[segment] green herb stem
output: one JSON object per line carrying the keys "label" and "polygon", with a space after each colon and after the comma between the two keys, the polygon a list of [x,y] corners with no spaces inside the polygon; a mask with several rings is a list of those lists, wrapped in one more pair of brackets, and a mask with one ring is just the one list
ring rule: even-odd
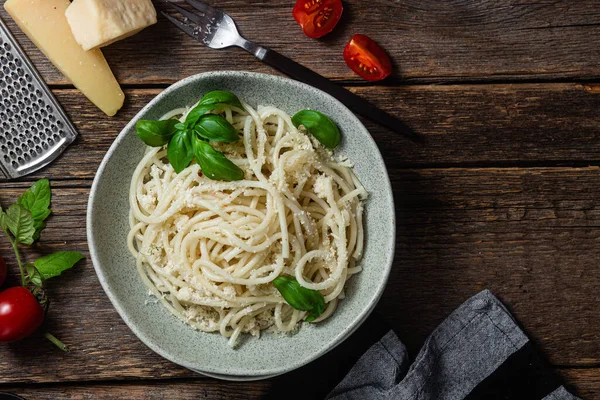
{"label": "green herb stem", "polygon": [[6,236],[11,244],[13,248],[17,262],[20,271],[21,277],[21,284],[22,286],[26,286],[26,280],[22,263],[20,257],[17,240],[12,240],[8,234],[6,234]]}
{"label": "green herb stem", "polygon": [[67,345],[66,345],[57,338],[47,331],[43,336],[55,345],[61,350],[65,352],[69,352],[70,350]]}

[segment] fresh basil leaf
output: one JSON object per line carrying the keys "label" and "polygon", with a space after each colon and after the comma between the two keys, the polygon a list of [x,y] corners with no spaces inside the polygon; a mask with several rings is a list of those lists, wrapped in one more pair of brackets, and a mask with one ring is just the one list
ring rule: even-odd
{"label": "fresh basil leaf", "polygon": [[194,127],[200,118],[208,112],[213,110],[219,106],[216,104],[199,104],[191,110],[187,115],[185,121],[185,126],[192,128]]}
{"label": "fresh basil leaf", "polygon": [[219,90],[215,90],[217,91],[212,91],[203,96],[203,97],[199,103],[204,105],[213,104],[226,104],[234,106],[241,109],[244,109],[240,101],[236,95],[231,92],[227,91]]}
{"label": "fresh basil leaf", "polygon": [[17,199],[17,204],[21,205],[29,211],[35,221],[43,221],[51,214],[49,209],[51,198],[51,193],[50,184],[48,179],[41,179],[36,182]]}
{"label": "fresh basil leaf", "polygon": [[195,138],[195,154],[197,163],[199,164],[204,175],[213,180],[234,181],[244,179],[244,172],[236,165],[228,159],[227,159],[223,153],[216,150],[208,143],[198,138]]}
{"label": "fresh basil leaf", "polygon": [[210,141],[223,142],[229,143],[238,141],[240,138],[237,130],[224,118],[218,115],[212,114],[208,114],[201,117],[194,128],[197,134],[203,138]]}
{"label": "fresh basil leaf", "polygon": [[39,272],[36,268],[34,264],[27,262],[25,265],[25,269],[27,273],[27,281],[32,283],[36,285],[37,286],[41,286],[42,284],[42,278]]}
{"label": "fresh basil leaf", "polygon": [[33,238],[35,232],[34,221],[30,212],[23,206],[15,203],[10,206],[9,207],[4,218],[4,222],[16,240],[20,243],[27,245],[33,244],[34,239]]}
{"label": "fresh basil leaf", "polygon": [[180,122],[172,118],[167,120],[141,120],[136,123],[136,130],[137,134],[143,142],[149,146],[156,147],[162,146],[168,143],[169,141],[178,130],[174,127]]}
{"label": "fresh basil leaf", "polygon": [[34,264],[42,279],[45,280],[58,276],[64,271],[71,268],[79,261],[84,258],[84,255],[78,252],[68,251],[63,251],[55,253],[40,258],[35,261]]}
{"label": "fresh basil leaf", "polygon": [[324,312],[325,308],[325,301],[323,295],[317,291],[305,288],[299,284],[295,278],[286,275],[282,275],[274,279],[273,283],[288,304],[297,310],[308,311],[308,314],[305,321],[310,322],[314,320]]}
{"label": "fresh basil leaf", "polygon": [[292,117],[292,123],[298,128],[301,124],[305,127],[307,131],[313,135],[317,140],[327,148],[332,149],[338,146],[341,140],[341,135],[339,129],[333,121],[323,113],[313,110],[301,110]]}
{"label": "fresh basil leaf", "polygon": [[167,157],[170,163],[173,167],[176,173],[179,173],[189,166],[194,157],[194,148],[192,140],[193,135],[190,131],[184,130],[186,131],[178,131],[169,142],[167,149]]}
{"label": "fresh basil leaf", "polygon": [[4,211],[0,205],[0,226],[7,234],[8,228],[8,226],[6,221],[7,217],[6,213]]}

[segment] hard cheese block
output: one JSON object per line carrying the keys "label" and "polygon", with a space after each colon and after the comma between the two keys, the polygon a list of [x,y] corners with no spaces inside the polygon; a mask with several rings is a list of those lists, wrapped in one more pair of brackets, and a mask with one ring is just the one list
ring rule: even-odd
{"label": "hard cheese block", "polygon": [[124,95],[104,57],[100,50],[84,51],[74,38],[65,16],[65,11],[70,4],[69,0],[7,0],[4,6],[6,10],[19,26],[34,43],[73,84],[99,108],[109,116],[114,115],[123,105]]}
{"label": "hard cheese block", "polygon": [[74,0],[66,12],[66,17],[77,42],[86,50],[102,47],[132,35],[157,22],[156,11],[150,0]]}

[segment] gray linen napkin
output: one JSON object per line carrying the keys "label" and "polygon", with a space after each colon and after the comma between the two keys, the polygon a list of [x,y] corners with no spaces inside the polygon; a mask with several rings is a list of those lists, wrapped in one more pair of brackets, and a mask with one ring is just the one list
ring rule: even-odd
{"label": "gray linen napkin", "polygon": [[[406,349],[392,330],[363,355],[338,386],[327,396],[328,400],[464,400],[480,385],[513,355],[530,342],[501,302],[490,291],[486,290],[468,300],[450,315],[429,337],[412,365],[410,365]],[[560,387],[543,398],[543,400],[569,400],[578,398],[565,391],[564,387]]]}

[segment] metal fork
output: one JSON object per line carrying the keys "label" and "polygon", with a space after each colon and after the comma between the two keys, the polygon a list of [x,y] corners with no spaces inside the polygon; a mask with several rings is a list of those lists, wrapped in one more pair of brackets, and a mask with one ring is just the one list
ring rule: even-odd
{"label": "metal fork", "polygon": [[388,128],[411,138],[416,139],[415,133],[399,119],[383,111],[359,96],[309,69],[282,55],[272,50],[247,40],[240,35],[232,18],[222,11],[198,0],[185,0],[185,2],[194,8],[196,12],[189,11],[172,2],[166,2],[175,9],[184,17],[183,21],[162,11],[163,15],[180,29],[196,40],[211,48],[220,49],[235,46],[240,47],[252,54],[257,58],[289,76],[295,79],[311,85],[330,94],[355,112]]}

